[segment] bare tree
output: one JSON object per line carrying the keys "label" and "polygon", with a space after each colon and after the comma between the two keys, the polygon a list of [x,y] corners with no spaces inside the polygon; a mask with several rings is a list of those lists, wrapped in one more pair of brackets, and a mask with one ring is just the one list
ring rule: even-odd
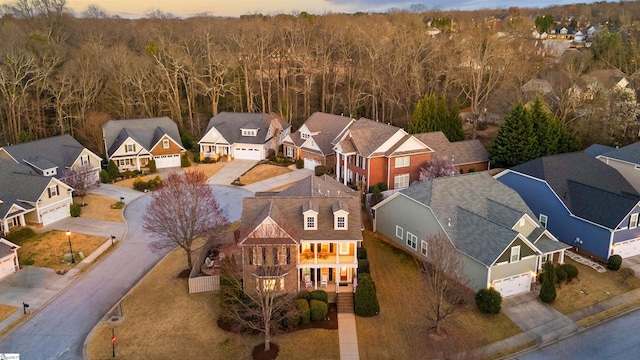
{"label": "bare tree", "polygon": [[424,281],[430,294],[425,300],[425,317],[433,324],[436,334],[442,334],[442,324],[446,317],[463,305],[468,298],[470,293],[466,286],[468,281],[464,272],[464,267],[462,255],[443,232],[427,237],[427,261],[421,262],[421,267]]}
{"label": "bare tree", "polygon": [[158,239],[149,244],[152,250],[157,251],[178,246],[185,250],[189,269],[192,269],[192,244],[198,238],[207,236],[228,222],[219,206],[203,172],[199,171],[191,171],[183,174],[171,173],[163,183],[161,189],[155,192],[144,217],[144,228],[156,235]]}
{"label": "bare tree", "polygon": [[419,177],[420,181],[424,181],[431,180],[435,178],[449,176],[454,176],[458,174],[459,170],[448,157],[445,156],[441,157],[436,157],[427,163],[425,167],[421,167],[420,170]]}
{"label": "bare tree", "polygon": [[97,182],[98,180],[94,165],[88,163],[86,164],[80,165],[70,168],[64,170],[61,180],[74,189],[73,195],[81,197],[82,205],[83,207],[85,205],[84,200],[85,196],[93,189],[97,187]]}

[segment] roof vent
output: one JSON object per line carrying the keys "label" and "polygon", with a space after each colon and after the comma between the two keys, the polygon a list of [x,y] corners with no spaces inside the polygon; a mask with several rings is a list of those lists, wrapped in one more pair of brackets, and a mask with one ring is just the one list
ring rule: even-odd
{"label": "roof vent", "polygon": [[451,227],[451,218],[448,218],[448,227]]}

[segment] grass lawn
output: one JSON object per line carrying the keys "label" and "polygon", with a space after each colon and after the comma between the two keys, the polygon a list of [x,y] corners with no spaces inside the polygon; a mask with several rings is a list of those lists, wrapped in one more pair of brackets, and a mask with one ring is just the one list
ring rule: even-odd
{"label": "grass lawn", "polygon": [[595,269],[575,262],[567,257],[565,257],[565,262],[575,265],[579,271],[578,278],[573,280],[570,284],[564,284],[557,288],[557,296],[555,301],[550,305],[563,314],[569,314],[615,296],[634,289],[640,287],[640,279],[634,276],[627,279],[627,284],[621,284],[621,274],[616,271],[612,271],[608,270],[604,273],[598,273]]}
{"label": "grass lawn", "polygon": [[421,308],[422,299],[429,296],[420,279],[420,272],[412,257],[403,251],[380,240],[369,231],[363,233],[365,246],[370,261],[371,273],[376,284],[380,310],[379,315],[370,318],[356,317],[360,359],[410,359],[442,357],[481,346],[518,334],[522,331],[503,314],[493,315],[481,314],[472,301],[452,314],[445,320],[444,327],[447,336],[435,337],[430,330],[430,325]]}
{"label": "grass lawn", "polygon": [[[114,185],[127,188],[133,189],[133,183],[138,177],[139,176],[134,176],[134,177],[127,179],[115,182],[112,184]],[[159,174],[156,173],[148,175],[142,176],[143,181],[148,181],[154,178]]]}
{"label": "grass lawn", "polygon": [[248,185],[260,181],[273,177],[287,173],[293,171],[288,168],[279,166],[265,164],[261,164],[254,167],[246,173],[242,175],[240,180],[244,185]]}
{"label": "grass lawn", "polygon": [[[50,268],[56,271],[72,269],[73,265],[63,261],[64,254],[69,253],[69,242],[66,233],[56,230],[40,234],[37,234],[33,237],[17,243],[21,247],[18,251],[19,260],[22,265],[32,265],[40,267]],[[80,262],[79,252],[83,252],[86,257],[107,241],[107,239],[99,237],[75,233],[71,233],[71,241],[76,262]]]}
{"label": "grass lawn", "polygon": [[0,322],[2,321],[19,309],[18,307],[8,305],[0,304]]}
{"label": "grass lawn", "polygon": [[[85,206],[82,207],[81,213],[81,217],[91,219],[102,220],[116,222],[123,222],[122,213],[122,209],[112,209],[111,207],[116,201],[108,197],[100,195],[90,194],[84,197]],[[82,204],[82,199],[78,196],[73,198],[74,203]]]}
{"label": "grass lawn", "polygon": [[[118,339],[116,346],[116,359],[149,358],[154,359],[250,359],[253,347],[263,342],[260,335],[242,335],[226,332],[217,327],[218,309],[217,293],[213,292],[188,295],[187,279],[179,279],[175,276],[184,269],[186,262],[184,252],[178,248],[164,258],[159,265],[149,272],[123,300],[123,319],[117,323],[105,322],[98,325],[89,342],[88,349],[89,358],[93,360],[104,359],[112,359],[111,346],[111,332],[113,328]],[[339,359],[338,330],[309,329],[272,337],[272,341],[280,347],[279,359]]]}
{"label": "grass lawn", "polygon": [[210,178],[227,164],[226,162],[218,162],[216,163],[205,164],[203,163],[191,163],[193,164],[189,167],[183,169],[187,172],[196,171],[200,171],[204,173],[206,178]]}

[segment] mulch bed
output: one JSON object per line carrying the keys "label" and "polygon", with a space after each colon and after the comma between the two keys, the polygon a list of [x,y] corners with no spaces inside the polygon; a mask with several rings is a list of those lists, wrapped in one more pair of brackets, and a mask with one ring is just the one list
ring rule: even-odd
{"label": "mulch bed", "polygon": [[275,343],[271,342],[270,345],[270,350],[266,352],[264,350],[264,343],[255,346],[252,353],[252,358],[255,360],[276,360],[279,353],[279,347]]}

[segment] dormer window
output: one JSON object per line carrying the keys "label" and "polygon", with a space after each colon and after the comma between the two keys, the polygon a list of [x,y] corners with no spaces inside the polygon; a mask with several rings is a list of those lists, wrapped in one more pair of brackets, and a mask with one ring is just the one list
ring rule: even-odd
{"label": "dormer window", "polygon": [[336,228],[339,229],[345,229],[346,227],[346,218],[343,216],[338,216],[336,222]]}
{"label": "dormer window", "polygon": [[341,201],[338,201],[332,205],[332,209],[334,217],[334,230],[348,230],[348,209],[346,204]]}
{"label": "dormer window", "polygon": [[316,221],[316,217],[313,215],[308,215],[310,216],[306,216],[305,225],[305,230],[317,229]]}
{"label": "dormer window", "polygon": [[250,136],[255,137],[257,134],[257,130],[255,129],[241,129],[241,132],[242,136]]}

